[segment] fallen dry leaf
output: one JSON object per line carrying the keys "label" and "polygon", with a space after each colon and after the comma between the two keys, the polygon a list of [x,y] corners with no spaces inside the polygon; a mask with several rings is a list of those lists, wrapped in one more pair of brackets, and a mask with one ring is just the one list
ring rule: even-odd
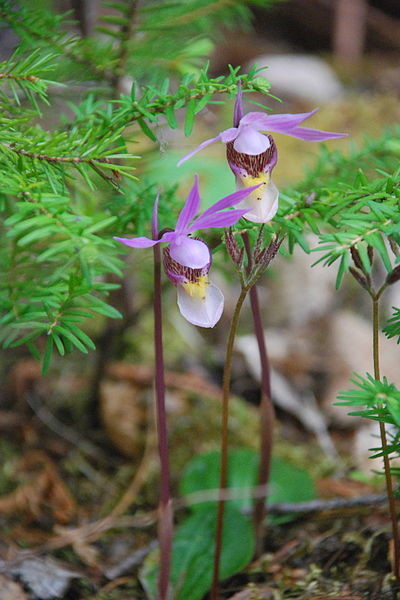
{"label": "fallen dry leaf", "polygon": [[316,483],[319,495],[323,497],[338,497],[349,498],[358,497],[369,494],[372,494],[376,492],[375,488],[365,483],[349,479],[320,478]]}
{"label": "fallen dry leaf", "polygon": [[91,567],[98,567],[99,563],[100,556],[100,552],[98,548],[83,539],[78,539],[72,543],[72,547],[77,556],[81,559],[83,563]]}
{"label": "fallen dry leaf", "polygon": [[27,600],[27,597],[21,586],[17,583],[9,579],[5,575],[0,574],[0,600]]}
{"label": "fallen dry leaf", "polygon": [[[170,420],[170,435],[171,459],[178,471],[195,453],[200,453],[219,445],[220,427],[220,403],[222,395],[220,389],[199,375],[178,373],[166,371],[166,407]],[[153,383],[153,368],[120,362],[111,364],[106,371],[107,378],[101,383],[100,390],[101,421],[108,436],[121,453],[129,457],[139,458],[143,451],[148,430],[152,422],[152,415],[149,410],[149,400],[151,400]],[[256,444],[259,421],[257,408],[238,398],[232,396],[230,426],[231,434],[237,445],[252,445]],[[185,448],[178,442],[183,435],[187,441]]]}
{"label": "fallen dry leaf", "polygon": [[7,386],[11,394],[15,399],[16,403],[21,407],[24,403],[24,396],[26,392],[30,390],[40,377],[41,373],[41,368],[39,362],[30,358],[26,358],[18,361],[14,364],[9,373],[7,382]]}
{"label": "fallen dry leaf", "polygon": [[23,513],[31,518],[37,518],[45,508],[50,510],[56,522],[67,523],[76,514],[76,504],[66,486],[60,477],[54,464],[44,452],[34,451],[24,456],[19,462],[17,468],[18,473],[25,478],[29,478],[27,482],[20,485],[11,493],[0,498],[0,513],[4,514]]}
{"label": "fallen dry leaf", "polygon": [[260,587],[254,584],[249,584],[246,588],[235,594],[227,600],[270,600],[274,598],[274,590],[269,586],[262,586]]}
{"label": "fallen dry leaf", "polygon": [[117,381],[108,380],[101,383],[100,390],[100,412],[101,420],[107,435],[118,450],[124,455],[130,457],[138,453],[143,444],[144,440],[142,431],[146,423],[146,408],[142,396],[143,392],[130,381],[125,380]]}
{"label": "fallen dry leaf", "polygon": [[[212,384],[202,377],[193,373],[183,374],[178,372],[166,371],[165,376],[165,380],[166,386],[175,389],[188,392],[194,392],[221,399],[222,395],[220,388]],[[110,364],[107,368],[106,375],[120,380],[127,380],[137,386],[146,387],[152,387],[154,378],[154,371],[153,367],[144,365],[133,365],[122,362]]]}

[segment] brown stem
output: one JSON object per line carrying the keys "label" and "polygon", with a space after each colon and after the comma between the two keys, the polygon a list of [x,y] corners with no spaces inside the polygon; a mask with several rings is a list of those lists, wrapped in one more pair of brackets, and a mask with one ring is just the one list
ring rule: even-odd
{"label": "brown stem", "polygon": [[120,190],[120,186],[117,180],[120,176],[119,172],[112,170],[111,172],[113,176],[111,176],[104,172],[98,165],[103,163],[110,164],[111,160],[107,157],[89,158],[69,156],[52,156],[44,154],[27,151],[23,149],[17,148],[11,144],[2,143],[2,145],[18,155],[28,157],[28,158],[51,163],[63,163],[76,165],[79,164],[84,163],[88,165],[102,178],[111,184],[115,189]]}
{"label": "brown stem", "polygon": [[[396,508],[390,466],[390,461],[388,455],[388,448],[385,424],[380,421],[379,426],[383,457],[387,496],[389,505],[389,509],[392,527],[393,543],[394,547],[393,566],[393,571],[397,580],[400,580],[400,542]],[[373,304],[373,352],[374,376],[376,380],[380,380],[379,347],[379,305],[380,293],[371,295]]]}
{"label": "brown stem", "polygon": [[154,261],[154,333],[155,355],[155,380],[156,414],[158,441],[158,447],[161,471],[161,484],[159,508],[158,533],[160,548],[160,568],[158,582],[158,600],[167,600],[168,594],[172,547],[173,516],[170,491],[169,459],[166,410],[165,403],[165,388],[163,346],[162,313],[161,296],[161,251],[159,245],[155,245],[153,249]]}
{"label": "brown stem", "polygon": [[265,495],[256,499],[254,505],[254,520],[256,540],[256,556],[260,555],[262,551],[263,525],[264,525],[267,513],[266,503],[268,490],[267,487],[270,475],[273,440],[273,427],[275,414],[273,405],[271,401],[270,384],[270,376],[268,357],[266,350],[264,337],[260,330],[261,322],[257,323],[260,316],[257,289],[255,285],[250,291],[250,298],[256,335],[258,343],[261,363],[261,390],[260,413],[260,460],[258,478],[258,484],[264,487],[265,491]]}
{"label": "brown stem", "polygon": [[220,481],[219,485],[220,491],[220,500],[218,504],[217,521],[215,543],[214,564],[212,586],[210,596],[210,600],[217,600],[221,556],[225,500],[222,493],[227,487],[228,453],[228,432],[229,410],[230,382],[231,378],[232,358],[235,338],[241,309],[247,294],[249,288],[242,288],[233,315],[227,343],[226,350],[223,380],[222,416]]}
{"label": "brown stem", "polygon": [[33,75],[17,75],[0,73],[0,79],[9,79],[17,81],[29,81],[33,83],[40,81],[41,80],[37,77]]}
{"label": "brown stem", "polygon": [[53,156],[32,152],[17,148],[13,145],[2,143],[2,145],[6,147],[13,152],[22,156],[25,156],[29,158],[40,160],[52,163],[70,163],[74,164],[85,163],[89,164],[98,163],[105,163],[109,164],[111,160],[106,157],[98,158],[93,158],[95,157],[88,158],[72,156]]}
{"label": "brown stem", "polygon": [[[260,412],[260,460],[258,478],[258,485],[265,487],[265,496],[256,498],[254,505],[254,512],[253,516],[254,522],[256,541],[256,556],[260,555],[262,551],[263,527],[266,517],[267,511],[266,507],[267,493],[267,486],[270,475],[273,440],[273,428],[275,415],[271,397],[270,366],[265,340],[258,294],[256,284],[250,288],[250,299],[255,333],[258,346],[261,368],[261,389]],[[242,234],[248,260],[248,271],[251,271],[252,265],[252,257],[249,237],[247,231]]]}

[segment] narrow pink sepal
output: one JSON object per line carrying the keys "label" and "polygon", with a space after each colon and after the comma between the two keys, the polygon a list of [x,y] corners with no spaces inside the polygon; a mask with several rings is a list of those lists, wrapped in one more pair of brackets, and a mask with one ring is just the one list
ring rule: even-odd
{"label": "narrow pink sepal", "polygon": [[[306,113],[269,115],[257,112],[249,113],[243,118],[240,124],[240,129],[244,125],[260,131],[262,130],[280,133],[301,139],[307,141],[322,141],[337,138],[345,137],[349,134],[344,133],[328,132],[321,130],[303,127],[299,127],[300,123],[314,115],[319,110],[318,108]],[[237,139],[235,142],[235,149],[242,151],[237,148]]]}
{"label": "narrow pink sepal", "polygon": [[127,246],[135,248],[146,248],[151,247],[160,242],[158,240],[152,240],[148,238],[144,237],[130,238],[122,238],[114,236],[113,240],[114,239],[122,243]]}
{"label": "narrow pink sepal", "polygon": [[239,80],[238,85],[238,89],[234,108],[234,112],[233,123],[234,127],[238,127],[240,122],[243,117],[244,113],[243,106],[243,96],[241,87],[241,83]]}
{"label": "narrow pink sepal", "polygon": [[241,121],[241,126],[248,125],[255,129],[259,130],[273,131],[285,133],[286,131],[298,125],[315,114],[319,109],[317,108],[312,111],[305,113],[270,114],[259,112],[251,112],[245,115]]}
{"label": "narrow pink sepal", "polygon": [[232,209],[234,210],[224,211],[199,217],[196,223],[196,228],[201,229],[216,227],[229,227],[233,225],[244,215],[246,211],[242,209]]}
{"label": "narrow pink sepal", "polygon": [[221,139],[219,133],[219,135],[213,138],[211,138],[203,142],[196,148],[194,150],[187,154],[178,161],[177,166],[179,166],[198,152],[209,145],[215,142],[216,141]]}
{"label": "narrow pink sepal", "polygon": [[301,127],[296,127],[292,129],[285,132],[287,136],[288,135],[306,141],[321,141],[338,138],[346,137],[349,135],[346,133],[329,132],[325,131],[316,129]]}
{"label": "narrow pink sepal", "polygon": [[186,231],[188,226],[189,222],[194,218],[198,211],[200,206],[199,183],[198,175],[195,175],[195,180],[193,185],[187,197],[187,199],[183,208],[179,215],[177,222],[176,221],[175,231],[180,232]]}
{"label": "narrow pink sepal", "polygon": [[159,197],[159,193],[157,193],[153,208],[151,225],[152,233],[153,240],[157,240],[159,232],[158,227],[158,209]]}
{"label": "narrow pink sepal", "polygon": [[262,184],[258,184],[245,189],[238,190],[227,196],[218,201],[210,207],[197,219],[193,223],[191,227],[191,231],[194,231],[200,227],[197,226],[198,220],[227,208],[237,205],[241,201],[254,190],[258,188]]}
{"label": "narrow pink sepal", "polygon": [[220,140],[225,144],[235,140],[239,132],[239,128],[234,127],[226,130],[222,131],[219,135]]}

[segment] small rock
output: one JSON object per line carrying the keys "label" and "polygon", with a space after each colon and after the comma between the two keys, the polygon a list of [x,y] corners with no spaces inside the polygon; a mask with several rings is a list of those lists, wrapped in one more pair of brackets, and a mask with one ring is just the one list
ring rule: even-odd
{"label": "small rock", "polygon": [[259,76],[264,76],[272,85],[273,93],[286,99],[292,97],[303,100],[324,103],[340,98],[344,95],[344,88],[329,65],[322,59],[316,56],[301,54],[283,54],[281,55],[262,55],[254,59],[247,65],[247,69],[255,65],[259,67],[269,67],[264,71],[260,72]]}
{"label": "small rock", "polygon": [[79,573],[65,568],[55,561],[49,558],[28,557],[23,559],[10,569],[13,574],[18,576],[21,580],[31,591],[35,598],[42,600],[51,600],[54,598],[63,598],[70,584],[71,578],[80,577]]}

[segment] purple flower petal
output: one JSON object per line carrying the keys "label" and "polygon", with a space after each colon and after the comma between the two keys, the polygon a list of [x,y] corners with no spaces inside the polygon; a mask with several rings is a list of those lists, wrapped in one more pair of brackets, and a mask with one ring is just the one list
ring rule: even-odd
{"label": "purple flower petal", "polygon": [[208,246],[202,241],[190,238],[186,236],[182,236],[170,244],[169,249],[171,258],[180,264],[195,269],[203,268],[211,262],[210,252]]}
{"label": "purple flower petal", "polygon": [[175,231],[166,231],[162,236],[159,241],[162,242],[166,242],[168,243],[175,242],[177,238],[178,238],[183,234],[180,234]]}
{"label": "purple flower petal", "polygon": [[214,327],[222,315],[224,303],[224,298],[222,293],[219,288],[212,284],[208,284],[206,288],[205,298],[201,298],[196,296],[192,296],[185,291],[185,286],[177,285],[178,305],[179,309],[183,317],[191,323],[197,326],[208,328]]}
{"label": "purple flower petal", "polygon": [[137,248],[146,248],[151,247],[158,243],[163,242],[172,242],[177,238],[177,234],[174,230],[173,232],[165,232],[162,237],[158,240],[153,240],[149,238],[145,237],[127,238],[123,238],[114,236],[113,240],[114,239],[130,247]]}
{"label": "purple flower petal", "polygon": [[225,197],[218,201],[210,207],[199,216],[192,224],[189,231],[194,231],[199,228],[198,225],[198,220],[227,208],[234,206],[260,185],[260,184],[254,186],[239,190]]}
{"label": "purple flower petal", "polygon": [[234,225],[246,212],[246,210],[241,209],[232,210],[219,212],[200,217],[196,221],[196,228],[201,229],[216,227],[228,227]]}
{"label": "purple flower petal", "polygon": [[179,166],[184,162],[190,158],[199,151],[216,141],[221,139],[221,134],[219,134],[219,135],[213,138],[211,138],[203,142],[196,148],[194,150],[187,154],[178,161],[177,166]]}
{"label": "purple flower petal", "polygon": [[158,243],[161,240],[152,240],[148,238],[144,237],[130,238],[123,238],[114,236],[114,239],[130,247],[137,248],[146,248],[151,247]]}
{"label": "purple flower petal", "polygon": [[322,141],[330,139],[338,138],[347,137],[347,133],[328,132],[321,130],[316,129],[301,127],[294,127],[293,129],[283,132],[287,135],[301,139],[307,141]]}
{"label": "purple flower petal", "polygon": [[212,227],[228,227],[234,224],[243,216],[244,212],[240,210],[223,211],[223,209],[228,208],[237,204],[259,187],[262,184],[257,184],[257,185],[249,187],[237,191],[225,197],[218,201],[197,218],[187,230],[190,233],[197,230]]}
{"label": "purple flower petal", "polygon": [[[313,111],[306,113],[269,115],[257,112],[249,113],[243,118],[240,124],[240,128],[244,125],[250,126],[256,129],[281,133],[307,141],[321,141],[329,139],[344,137],[348,135],[344,133],[328,132],[321,130],[299,127],[298,125],[316,113],[318,109],[314,109]],[[240,151],[236,146],[237,140],[235,142],[235,149]]]}
{"label": "purple flower petal", "polygon": [[217,136],[205,141],[190,153],[184,156],[177,164],[180,165],[200,150],[217,140],[227,143],[234,141],[234,148],[238,153],[256,156],[265,153],[270,146],[270,141],[267,136],[263,135],[262,131],[281,133],[308,141],[321,141],[348,136],[347,134],[299,127],[302,122],[316,113],[318,109],[305,113],[269,115],[261,112],[251,112],[243,116],[242,93],[239,86],[234,112],[234,127],[223,131]]}
{"label": "purple flower petal", "polygon": [[243,117],[244,113],[243,108],[243,103],[242,94],[241,83],[239,80],[237,94],[234,108],[234,112],[233,123],[234,127],[238,127],[240,122]]}
{"label": "purple flower petal", "polygon": [[248,125],[239,128],[239,133],[234,142],[234,149],[238,152],[249,155],[259,155],[266,151],[271,145],[269,138],[265,135],[259,132],[254,128]]}
{"label": "purple flower petal", "polygon": [[306,113],[270,114],[259,112],[251,112],[245,115],[241,121],[241,125],[248,125],[257,130],[274,131],[285,133],[288,130],[298,125],[316,113],[319,109],[318,108]]}
{"label": "purple flower petal", "polygon": [[227,143],[232,141],[235,140],[239,132],[239,129],[235,127],[222,131],[220,134],[220,139],[223,143]]}
{"label": "purple flower petal", "polygon": [[153,208],[152,219],[151,223],[152,229],[152,235],[154,240],[157,240],[159,232],[158,227],[158,209],[159,197],[159,193],[157,193],[157,194]]}
{"label": "purple flower petal", "polygon": [[195,175],[195,180],[193,185],[189,193],[185,204],[179,216],[175,227],[175,231],[180,232],[184,232],[187,230],[189,222],[194,218],[198,211],[200,206],[199,184],[199,180],[198,175]]}

